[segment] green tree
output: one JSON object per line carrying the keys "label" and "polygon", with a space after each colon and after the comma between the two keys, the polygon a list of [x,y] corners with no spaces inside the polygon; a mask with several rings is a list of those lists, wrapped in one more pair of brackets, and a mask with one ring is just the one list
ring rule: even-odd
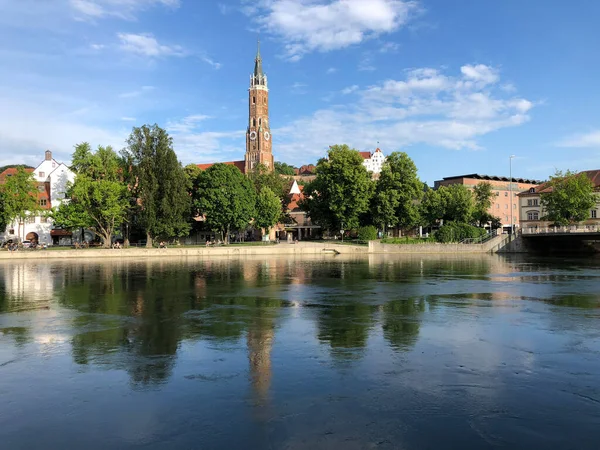
{"label": "green tree", "polygon": [[135,182],[133,189],[139,205],[138,212],[139,222],[146,232],[147,236],[147,247],[151,247],[153,240],[158,237],[170,238],[183,236],[189,233],[190,227],[190,197],[188,193],[188,179],[173,149],[172,139],[167,132],[155,124],[151,126],[134,127],[130,136],[127,141],[128,146],[123,152],[123,157],[131,171]]}
{"label": "green tree", "polygon": [[9,223],[16,219],[18,223],[18,230],[17,235],[21,238],[21,228],[20,224],[24,222],[26,217],[36,213],[40,209],[38,201],[38,185],[32,172],[27,172],[23,167],[19,167],[14,175],[7,177],[5,184],[1,187],[4,194],[4,214],[5,220]]}
{"label": "green tree", "polygon": [[426,226],[430,226],[436,224],[437,221],[443,218],[445,211],[445,203],[439,190],[428,189],[424,193],[419,208],[421,223]]}
{"label": "green tree", "polygon": [[422,196],[423,184],[418,178],[416,166],[410,157],[404,152],[393,152],[386,159],[376,185],[371,208],[374,223],[384,231],[387,226],[398,227],[404,229],[413,227],[418,224],[420,216],[418,202]]}
{"label": "green tree", "polygon": [[359,225],[359,218],[369,210],[370,202],[374,186],[370,176],[363,164],[363,160],[358,151],[351,149],[346,145],[337,145],[329,147],[328,158],[319,160],[316,169],[316,178],[305,186],[304,193],[305,197],[300,206],[304,209],[314,222],[331,231],[336,231],[342,229],[356,229]]}
{"label": "green tree", "polygon": [[204,216],[208,227],[214,231],[221,232],[224,239],[228,243],[230,231],[234,229],[241,229],[247,227],[255,214],[256,192],[251,180],[243,175],[236,167],[224,164],[216,164],[201,173],[198,182],[197,191],[194,195],[198,213]]}
{"label": "green tree", "polygon": [[474,206],[472,216],[473,221],[481,227],[495,218],[488,212],[492,205],[492,201],[495,196],[492,185],[488,182],[484,182],[476,185],[473,190],[474,200]]}
{"label": "green tree", "polygon": [[264,234],[268,234],[271,227],[273,227],[279,221],[281,214],[281,201],[273,192],[269,187],[265,187],[257,194],[256,201],[256,210],[254,220],[254,225],[264,230]]}
{"label": "green tree", "polygon": [[373,226],[371,225],[367,225],[369,226],[360,227],[358,230],[358,236],[357,236],[360,241],[365,241],[376,240],[378,237],[377,229]]}
{"label": "green tree", "polygon": [[442,218],[446,221],[451,221],[463,223],[467,223],[471,221],[472,216],[475,206],[473,193],[464,185],[456,184],[446,187],[441,187],[440,190],[444,205],[444,214]]}
{"label": "green tree", "polygon": [[580,222],[590,218],[590,211],[598,201],[598,196],[594,191],[594,186],[592,182],[585,172],[579,174],[569,171],[563,172],[558,170],[548,183],[549,191],[541,194],[541,203],[546,213],[544,219],[552,222],[558,225],[566,225]]}
{"label": "green tree", "polygon": [[56,224],[65,228],[90,228],[101,237],[105,248],[109,248],[112,243],[112,238],[115,232],[125,220],[129,206],[127,199],[128,191],[126,184],[122,181],[123,175],[119,157],[110,146],[104,147],[100,146],[94,154],[88,143],[83,143],[76,146],[72,160],[76,175],[75,182],[69,185],[67,192],[67,198],[57,210],[53,211],[52,216]]}
{"label": "green tree", "polygon": [[277,161],[274,163],[275,173],[281,175],[286,175],[291,176],[295,175],[295,171],[293,166],[286,164],[288,163],[280,162]]}
{"label": "green tree", "polygon": [[6,194],[4,190],[0,190],[0,230],[5,230],[6,228],[9,224],[11,219],[10,218],[7,210],[6,199]]}

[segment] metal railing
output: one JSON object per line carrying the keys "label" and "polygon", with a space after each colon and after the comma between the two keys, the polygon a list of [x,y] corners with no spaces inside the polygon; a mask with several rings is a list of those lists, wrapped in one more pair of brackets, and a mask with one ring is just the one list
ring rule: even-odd
{"label": "metal railing", "polygon": [[526,235],[551,234],[558,234],[581,233],[600,233],[600,225],[571,225],[569,226],[543,227],[527,227],[521,228],[521,234]]}
{"label": "metal railing", "polygon": [[468,238],[461,241],[460,240],[460,244],[482,244],[489,241],[490,240],[497,236],[497,230],[492,230],[492,231],[485,235],[477,238]]}

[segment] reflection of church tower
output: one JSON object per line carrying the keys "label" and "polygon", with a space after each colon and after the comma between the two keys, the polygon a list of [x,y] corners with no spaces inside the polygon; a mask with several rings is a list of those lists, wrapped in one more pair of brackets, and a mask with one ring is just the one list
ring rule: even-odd
{"label": "reflection of church tower", "polygon": [[269,95],[267,77],[263,72],[262,63],[262,59],[260,53],[260,43],[259,41],[254,71],[250,78],[249,99],[249,119],[246,138],[245,173],[249,173],[258,164],[262,164],[271,172],[274,167],[269,119]]}
{"label": "reflection of church tower", "polygon": [[251,327],[248,331],[247,340],[250,368],[250,373],[253,390],[261,403],[267,400],[267,395],[270,387],[272,374],[270,354],[272,347],[274,332],[273,325],[269,319],[258,319]]}

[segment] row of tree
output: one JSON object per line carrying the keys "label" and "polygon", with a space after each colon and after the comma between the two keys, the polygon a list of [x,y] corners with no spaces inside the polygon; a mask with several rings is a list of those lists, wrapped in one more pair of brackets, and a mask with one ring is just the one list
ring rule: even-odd
{"label": "row of tree", "polygon": [[75,182],[68,189],[67,200],[52,214],[56,225],[71,229],[92,229],[101,237],[106,247],[110,246],[116,233],[122,233],[127,246],[132,229],[144,232],[147,247],[151,247],[156,240],[167,240],[189,235],[192,229],[200,227],[221,233],[226,242],[232,231],[245,230],[252,226],[267,231],[281,219],[285,195],[284,181],[281,177],[259,168],[247,178],[233,165],[217,164],[202,172],[195,164],[183,168],[174,151],[171,137],[157,125],[145,126],[134,128],[127,142],[127,146],[119,155],[110,147],[101,146],[94,152],[88,143],[77,144],[72,159],[72,169],[76,174]]}
{"label": "row of tree", "polygon": [[[502,227],[501,220],[489,213],[496,194],[491,184],[486,182],[478,184],[472,189],[462,185],[442,186],[435,190],[431,189],[419,179],[416,166],[407,153],[395,152],[387,157],[378,180],[374,181],[364,166],[359,152],[343,144],[330,147],[327,158],[322,159],[317,163],[315,180],[306,185],[304,191],[306,198],[300,205],[316,223],[333,232],[367,226],[374,226],[383,231],[389,228],[412,229],[418,226],[430,226],[450,222],[468,224],[478,227],[490,226],[493,230]],[[547,188],[541,196],[541,203],[545,211],[544,219],[560,225],[579,222],[588,218],[590,209],[598,202],[592,182],[584,173],[558,172],[547,184]]]}
{"label": "row of tree", "polygon": [[488,211],[494,194],[489,183],[480,184],[473,191],[462,185],[454,185],[433,190],[429,189],[418,177],[416,165],[406,153],[398,152],[390,153],[376,182],[363,165],[363,160],[358,151],[351,149],[346,145],[331,146],[327,158],[319,160],[316,169],[316,179],[304,187],[305,199],[300,205],[314,221],[326,229],[334,232],[372,225],[382,230],[390,228],[410,229],[420,225],[427,226],[443,221],[454,221],[482,225],[491,221],[495,224],[500,220],[489,215]]}

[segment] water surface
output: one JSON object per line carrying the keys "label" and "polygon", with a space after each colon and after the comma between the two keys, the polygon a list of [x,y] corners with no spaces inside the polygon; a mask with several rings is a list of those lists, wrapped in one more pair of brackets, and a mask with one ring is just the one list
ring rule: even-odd
{"label": "water surface", "polygon": [[489,448],[600,449],[600,270],[598,260],[507,259],[499,256],[446,257],[430,256],[397,257],[388,255],[352,258],[182,259],[151,260],[6,262],[0,265],[0,447],[10,449],[351,449],[484,449]]}

